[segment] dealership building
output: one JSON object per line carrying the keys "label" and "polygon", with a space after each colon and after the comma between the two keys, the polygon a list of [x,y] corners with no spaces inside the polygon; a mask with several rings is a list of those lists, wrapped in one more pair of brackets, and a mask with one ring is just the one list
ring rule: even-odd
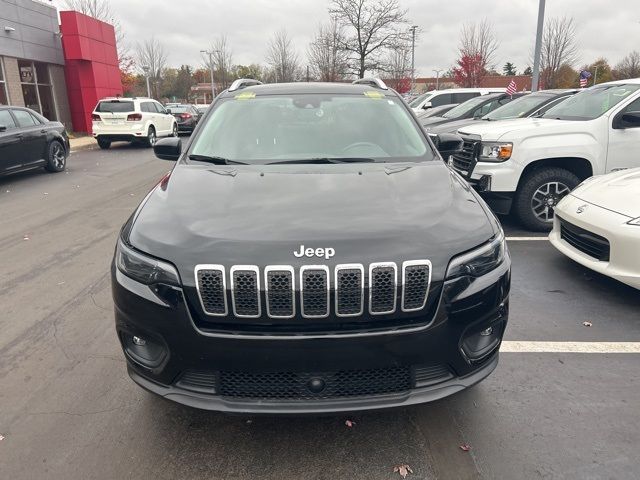
{"label": "dealership building", "polygon": [[115,33],[112,26],[76,12],[61,12],[59,20],[57,9],[46,3],[35,0],[0,0],[0,105],[24,106],[39,112],[47,118],[63,122],[68,130],[87,132],[91,129],[91,113],[98,99],[107,96],[122,95],[122,89],[115,40]]}

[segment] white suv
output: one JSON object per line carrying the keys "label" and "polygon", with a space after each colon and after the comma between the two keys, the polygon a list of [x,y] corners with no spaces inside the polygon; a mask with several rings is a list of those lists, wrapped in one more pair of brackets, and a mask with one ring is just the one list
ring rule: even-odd
{"label": "white suv", "polygon": [[454,89],[433,90],[425,93],[417,97],[408,104],[414,111],[417,114],[431,108],[449,104],[459,104],[475,97],[492,93],[504,93],[507,88],[458,88]]}
{"label": "white suv", "polygon": [[106,98],[98,102],[92,114],[92,133],[100,148],[108,149],[113,141],[127,141],[132,142],[139,141],[150,147],[154,145],[158,137],[178,136],[178,128],[175,117],[161,104],[153,99],[145,98],[119,98]]}

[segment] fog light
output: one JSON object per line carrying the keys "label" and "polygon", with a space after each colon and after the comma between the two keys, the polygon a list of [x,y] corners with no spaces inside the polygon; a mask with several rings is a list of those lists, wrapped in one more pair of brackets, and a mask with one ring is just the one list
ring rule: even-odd
{"label": "fog light", "polygon": [[146,341],[144,339],[137,336],[133,336],[132,340],[134,344],[138,346],[142,346],[146,345]]}
{"label": "fog light", "polygon": [[167,354],[166,348],[162,343],[151,337],[143,337],[122,332],[121,336],[124,349],[131,359],[137,363],[150,368],[154,368],[161,364]]}
{"label": "fog light", "polygon": [[[480,332],[480,335],[483,336],[490,336],[493,332],[493,327],[490,327]],[[136,336],[135,338],[134,336],[134,342],[135,340]]]}

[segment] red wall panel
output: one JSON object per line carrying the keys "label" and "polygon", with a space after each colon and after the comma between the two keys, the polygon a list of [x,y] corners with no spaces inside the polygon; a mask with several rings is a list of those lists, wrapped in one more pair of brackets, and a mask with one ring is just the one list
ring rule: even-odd
{"label": "red wall panel", "polygon": [[107,23],[99,21],[75,11],[65,11],[60,12],[62,40],[65,58],[65,71],[68,95],[74,130],[80,132],[91,132],[91,114],[98,100],[104,97],[122,95],[123,91],[120,77],[114,27]]}

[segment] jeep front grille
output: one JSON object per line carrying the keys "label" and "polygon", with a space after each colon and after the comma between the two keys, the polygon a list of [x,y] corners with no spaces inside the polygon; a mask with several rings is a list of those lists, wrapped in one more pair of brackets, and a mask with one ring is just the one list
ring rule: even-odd
{"label": "jeep front grille", "polygon": [[258,267],[247,265],[233,266],[230,271],[231,277],[231,287],[232,301],[234,313],[237,317],[250,318],[257,318],[261,316],[260,297],[260,291]]}
{"label": "jeep front grille", "polygon": [[211,316],[226,316],[230,313],[227,304],[227,294],[230,298],[233,316],[243,318],[259,318],[265,313],[267,317],[277,319],[294,318],[298,306],[302,317],[312,319],[326,318],[333,314],[337,317],[353,317],[362,316],[367,308],[368,314],[376,316],[393,314],[399,309],[403,312],[412,312],[424,309],[427,303],[431,281],[431,263],[427,260],[403,261],[401,273],[395,262],[371,263],[366,270],[363,264],[341,264],[336,266],[332,273],[327,265],[305,265],[297,270],[287,265],[272,265],[262,269],[252,265],[238,265],[230,267],[228,279],[223,265],[198,265],[195,270],[197,292],[204,314]]}

